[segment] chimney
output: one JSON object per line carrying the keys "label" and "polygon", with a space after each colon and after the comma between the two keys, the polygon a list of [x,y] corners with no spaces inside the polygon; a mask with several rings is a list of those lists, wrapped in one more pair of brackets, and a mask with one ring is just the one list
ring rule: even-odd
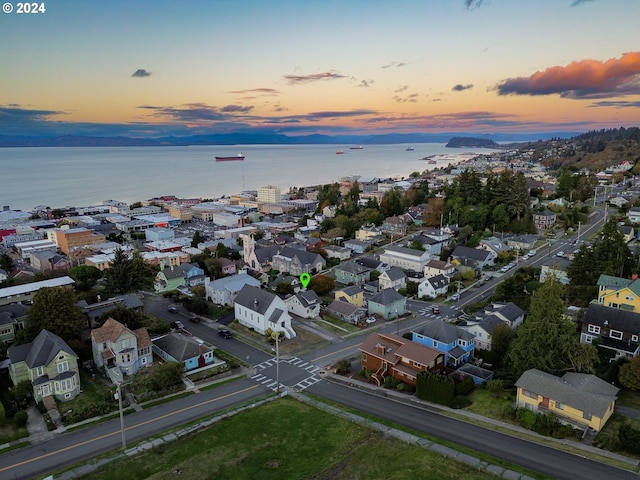
{"label": "chimney", "polygon": [[638,279],[638,274],[632,274],[632,280],[634,281]]}
{"label": "chimney", "polygon": [[386,350],[384,345],[378,344],[376,346],[377,353],[381,355],[384,355]]}

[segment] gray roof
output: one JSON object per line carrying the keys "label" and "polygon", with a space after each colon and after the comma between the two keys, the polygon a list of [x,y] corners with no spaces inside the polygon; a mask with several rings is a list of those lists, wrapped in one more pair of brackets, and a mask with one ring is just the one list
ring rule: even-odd
{"label": "gray roof", "polygon": [[276,295],[260,288],[249,285],[245,285],[240,291],[235,299],[235,303],[254,311],[260,314],[264,314],[276,297]]}
{"label": "gray roof", "polygon": [[352,285],[354,286],[350,286],[340,289],[336,290],[336,292],[342,292],[346,294],[348,296],[353,296],[363,291],[358,286]]}
{"label": "gray roof", "polygon": [[318,296],[314,290],[305,290],[303,291],[299,291],[296,295],[301,304],[307,307],[313,306],[318,304],[322,301]]}
{"label": "gray roof", "polygon": [[581,322],[586,325],[597,325],[602,327],[606,326],[615,330],[636,335],[640,335],[640,314],[612,307],[608,307],[598,304],[590,304]]}
{"label": "gray roof", "polygon": [[382,305],[389,305],[402,300],[406,298],[399,294],[394,288],[388,288],[383,290],[369,299],[369,303],[376,303]]}
{"label": "gray roof", "polygon": [[83,299],[76,304],[81,307],[83,311],[91,320],[99,317],[103,314],[116,308],[122,306],[128,309],[134,309],[141,308],[145,305],[137,294],[129,294],[117,297],[116,297],[100,302],[89,304]]}
{"label": "gray roof", "polygon": [[390,269],[383,273],[383,275],[387,275],[391,281],[399,280],[407,277],[403,270],[397,267],[391,267]]}
{"label": "gray roof", "polygon": [[519,307],[511,302],[506,303],[494,303],[489,306],[485,309],[485,314],[490,315],[498,313],[497,318],[503,317],[507,320],[512,324],[521,316],[524,315],[524,311]]}
{"label": "gray roof", "polygon": [[395,246],[397,245],[385,246],[385,251],[400,253],[416,257],[422,257],[426,251],[413,249],[405,247]]}
{"label": "gray roof", "polygon": [[161,272],[167,280],[172,279],[184,277],[184,271],[179,267],[165,267]]}
{"label": "gray roof", "polygon": [[333,311],[341,314],[346,316],[350,316],[354,314],[359,311],[365,311],[360,307],[355,306],[357,305],[353,305],[344,300],[334,300],[327,308],[327,310]]}
{"label": "gray roof", "polygon": [[473,334],[446,322],[441,319],[435,319],[421,328],[423,329],[414,332],[428,338],[447,344],[455,343],[459,339],[471,341],[475,338]]}
{"label": "gray roof", "polygon": [[492,253],[483,249],[479,249],[462,246],[459,246],[454,249],[451,256],[461,258],[468,258],[474,260],[481,261],[485,262]]}
{"label": "gray roof", "polygon": [[354,274],[361,274],[370,271],[370,268],[364,266],[357,263],[353,261],[349,261],[339,265],[334,269]]}
{"label": "gray roof", "polygon": [[250,275],[241,272],[235,275],[221,278],[208,284],[209,288],[215,291],[220,290],[227,290],[231,292],[237,292],[241,290],[244,285],[260,286],[260,281]]}
{"label": "gray roof", "polygon": [[162,337],[156,338],[152,340],[153,344],[174,358],[179,361],[185,361],[200,356],[200,348],[202,348],[202,354],[212,351],[212,349],[203,344],[200,344],[191,338],[176,332],[172,332]]}
{"label": "gray roof", "polygon": [[426,279],[425,281],[432,285],[435,290],[448,286],[450,282],[449,278],[443,275],[443,274],[439,274],[432,277]]}
{"label": "gray roof", "polygon": [[516,386],[551,399],[597,417],[603,418],[612,402],[615,401],[619,389],[591,374],[568,372],[561,378],[536,369],[531,369],[524,372],[515,384]]}
{"label": "gray roof", "polygon": [[26,344],[15,346],[11,346],[8,351],[8,355],[13,364],[24,361],[30,369],[49,365],[54,358],[62,351],[75,357],[79,358],[63,339],[45,329],[43,329],[36,337],[33,342]]}

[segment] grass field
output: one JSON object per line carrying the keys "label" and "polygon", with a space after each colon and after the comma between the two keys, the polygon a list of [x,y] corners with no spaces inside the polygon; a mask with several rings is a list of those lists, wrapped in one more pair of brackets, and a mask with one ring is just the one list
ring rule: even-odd
{"label": "grass field", "polygon": [[380,433],[320,411],[290,398],[284,398],[261,406],[225,420],[208,429],[173,443],[163,445],[136,457],[110,464],[99,471],[81,478],[86,479],[152,479],[187,478],[191,480],[206,479],[255,479],[266,480],[311,479],[315,480],[392,479],[404,480],[409,478],[482,480],[496,477],[424,449],[385,437]]}

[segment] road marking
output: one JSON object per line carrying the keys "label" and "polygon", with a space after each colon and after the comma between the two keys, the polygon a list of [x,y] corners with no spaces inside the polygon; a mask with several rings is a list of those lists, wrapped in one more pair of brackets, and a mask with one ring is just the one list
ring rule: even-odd
{"label": "road marking", "polygon": [[[46,453],[15,464],[0,468],[0,473],[11,469],[17,467],[38,461],[44,458],[50,457],[76,448],[82,446],[116,435],[121,435],[121,429],[118,427],[115,431],[57,450]],[[169,413],[125,428],[125,432],[136,429],[140,427],[175,415],[184,411],[219,401],[245,392],[257,388],[258,384],[239,391],[235,392],[219,397],[201,402]]]}

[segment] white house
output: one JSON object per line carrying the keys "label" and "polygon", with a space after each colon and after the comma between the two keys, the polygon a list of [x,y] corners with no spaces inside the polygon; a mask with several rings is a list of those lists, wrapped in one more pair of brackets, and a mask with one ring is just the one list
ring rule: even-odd
{"label": "white house", "polygon": [[260,288],[246,284],[240,291],[236,297],[234,305],[235,317],[241,324],[249,328],[253,328],[257,332],[264,335],[269,328],[273,331],[284,332],[285,338],[289,339],[295,337],[296,333],[291,326],[291,317],[288,313],[286,302],[276,295]]}
{"label": "white house", "polygon": [[304,290],[297,293],[284,300],[288,307],[288,311],[291,313],[304,318],[317,318],[320,314],[321,304],[321,300],[313,290]]}
{"label": "white house", "polygon": [[236,296],[245,285],[249,285],[259,287],[261,282],[245,272],[240,273],[213,281],[208,277],[205,278],[205,291],[206,299],[211,301],[216,304],[220,305],[233,306]]}
{"label": "white house", "polygon": [[146,328],[141,328],[133,331],[112,318],[108,318],[102,326],[91,331],[91,340],[94,364],[99,368],[118,368],[123,374],[133,375],[142,367],[150,366],[153,360],[152,351],[152,343]]}
{"label": "white house", "polygon": [[379,286],[379,290],[383,290],[388,288],[392,288],[396,290],[406,287],[406,280],[407,276],[400,268],[396,267],[392,267],[384,272],[378,277]]}
{"label": "white house", "polygon": [[448,290],[450,279],[442,274],[440,274],[424,279],[418,286],[418,297],[421,298],[426,297],[431,298],[435,298],[439,295],[446,295]]}
{"label": "white house", "polygon": [[627,215],[630,222],[634,224],[640,223],[640,208],[636,207],[631,207]]}
{"label": "white house", "polygon": [[430,254],[425,251],[402,247],[395,246],[391,246],[385,247],[385,251],[379,257],[380,261],[392,266],[395,266],[407,270],[422,272],[426,264],[430,259]]}
{"label": "white house", "polygon": [[483,312],[470,319],[465,320],[465,323],[458,326],[474,335],[475,348],[479,350],[491,350],[491,336],[494,329],[501,324],[505,324],[514,329],[518,328],[522,323],[524,319],[524,311],[514,304],[510,302],[508,303],[494,303],[487,306]]}

